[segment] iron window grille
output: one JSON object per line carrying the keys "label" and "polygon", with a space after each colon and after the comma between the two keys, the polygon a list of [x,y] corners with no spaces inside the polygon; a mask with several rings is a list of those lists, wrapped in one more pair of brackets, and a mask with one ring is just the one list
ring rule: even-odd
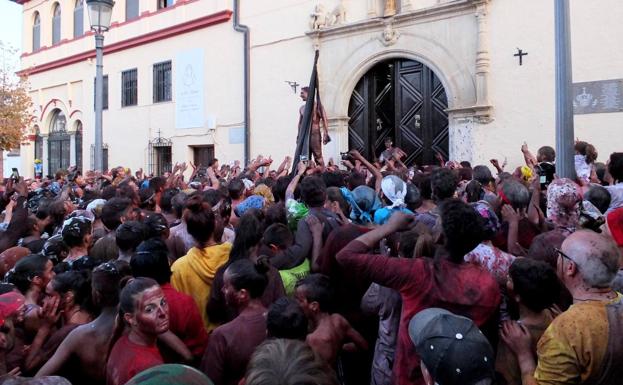
{"label": "iron window grille", "polygon": [[149,142],[148,150],[149,158],[149,173],[153,173],[155,175],[162,175],[166,172],[171,172],[172,168],[172,141],[166,138],[158,137]]}
{"label": "iron window grille", "polygon": [[122,107],[131,106],[137,105],[137,69],[130,69],[132,70],[122,71]]}
{"label": "iron window grille", "polygon": [[168,101],[172,101],[172,94],[171,61],[158,63],[153,65],[153,103]]}

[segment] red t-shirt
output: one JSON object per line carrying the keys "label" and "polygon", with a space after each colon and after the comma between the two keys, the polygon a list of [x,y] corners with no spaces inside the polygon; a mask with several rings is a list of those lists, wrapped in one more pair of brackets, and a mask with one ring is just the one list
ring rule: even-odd
{"label": "red t-shirt", "polygon": [[477,326],[481,327],[495,315],[500,301],[500,293],[498,284],[490,273],[477,265],[468,263],[457,264],[443,258],[437,262],[427,258],[406,259],[367,254],[368,248],[361,242],[356,240],[351,242],[337,254],[337,260],[343,267],[362,279],[369,279],[381,285],[399,291],[403,300],[394,370],[395,384],[400,385],[424,384],[419,365],[420,361],[408,333],[408,326],[412,317],[425,308],[438,307],[472,319]]}
{"label": "red t-shirt", "polygon": [[106,370],[107,376],[107,385],[123,385],[138,373],[155,366],[163,364],[164,361],[156,345],[150,346],[144,346],[136,344],[130,341],[127,335],[123,335],[115,344],[112,350],[108,361]]}
{"label": "red t-shirt", "polygon": [[169,307],[169,330],[181,339],[195,357],[200,358],[203,354],[206,348],[208,341],[208,336],[198,308],[192,297],[176,290],[168,283],[161,285],[161,287]]}

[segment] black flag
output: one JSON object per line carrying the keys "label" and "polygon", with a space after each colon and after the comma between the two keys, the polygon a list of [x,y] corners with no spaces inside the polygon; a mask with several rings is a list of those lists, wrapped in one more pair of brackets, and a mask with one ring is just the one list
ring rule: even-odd
{"label": "black flag", "polygon": [[308,95],[303,116],[300,122],[297,140],[297,144],[293,163],[292,173],[295,173],[300,160],[310,160],[310,140],[313,111],[316,97],[319,101],[319,95],[317,71],[317,63],[319,56],[319,51],[316,49],[312,73],[310,78]]}

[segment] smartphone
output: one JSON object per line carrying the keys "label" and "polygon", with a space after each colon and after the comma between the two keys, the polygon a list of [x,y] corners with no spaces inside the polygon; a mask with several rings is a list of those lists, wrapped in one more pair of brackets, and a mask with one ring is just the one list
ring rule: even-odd
{"label": "smartphone", "polygon": [[12,178],[15,181],[19,181],[19,173],[17,168],[12,168],[11,180]]}

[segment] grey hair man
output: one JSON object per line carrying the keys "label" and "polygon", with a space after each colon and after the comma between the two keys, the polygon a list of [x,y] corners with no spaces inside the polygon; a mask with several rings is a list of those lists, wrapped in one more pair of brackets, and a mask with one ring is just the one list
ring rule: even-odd
{"label": "grey hair man", "polygon": [[508,323],[503,326],[502,337],[516,354],[521,368],[523,385],[566,384],[599,384],[603,385],[619,383],[623,377],[623,344],[623,296],[612,289],[610,285],[618,270],[619,251],[615,243],[607,237],[588,230],[574,232],[564,241],[557,257],[557,274],[573,296],[573,305],[554,320],[537,343],[538,363],[534,361],[530,338],[524,326],[516,323]]}

